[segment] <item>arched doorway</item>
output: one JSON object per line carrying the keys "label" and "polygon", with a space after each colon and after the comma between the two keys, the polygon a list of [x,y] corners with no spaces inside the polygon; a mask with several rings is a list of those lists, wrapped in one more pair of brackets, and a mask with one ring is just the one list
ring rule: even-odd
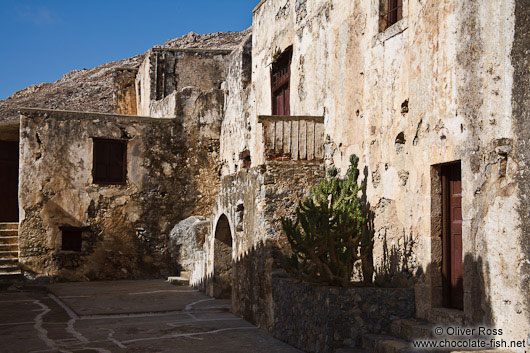
{"label": "arched doorway", "polygon": [[218,220],[215,231],[214,248],[214,267],[213,290],[213,297],[227,299],[231,297],[232,285],[232,236],[229,222],[227,217],[223,214]]}

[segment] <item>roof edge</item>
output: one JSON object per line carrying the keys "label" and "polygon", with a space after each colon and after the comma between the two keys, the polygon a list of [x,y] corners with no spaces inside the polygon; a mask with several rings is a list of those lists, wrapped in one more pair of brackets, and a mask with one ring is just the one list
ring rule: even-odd
{"label": "roof edge", "polygon": [[268,0],[261,0],[256,6],[253,10],[253,15],[258,9],[259,11],[259,8]]}
{"label": "roof edge", "polygon": [[73,114],[78,118],[82,118],[86,119],[97,118],[112,119],[112,118],[128,120],[136,122],[154,122],[158,121],[161,122],[165,122],[174,121],[174,118],[156,118],[145,116],[141,116],[118,114],[111,113],[91,112],[86,112],[66,110],[59,110],[36,108],[28,108],[24,107],[17,110],[22,115],[26,116],[41,115],[46,115],[65,118],[71,118]]}

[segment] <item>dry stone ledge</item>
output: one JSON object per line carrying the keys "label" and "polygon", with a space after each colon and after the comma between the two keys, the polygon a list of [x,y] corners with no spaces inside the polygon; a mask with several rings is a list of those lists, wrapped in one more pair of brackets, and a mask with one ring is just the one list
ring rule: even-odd
{"label": "dry stone ledge", "polygon": [[272,333],[275,337],[306,352],[334,352],[336,348],[349,347],[360,347],[362,336],[368,334],[389,334],[393,320],[411,318],[415,312],[414,290],[410,288],[353,287],[347,288],[334,287],[311,283],[301,283],[288,278],[272,277],[272,293],[274,304],[274,326]]}

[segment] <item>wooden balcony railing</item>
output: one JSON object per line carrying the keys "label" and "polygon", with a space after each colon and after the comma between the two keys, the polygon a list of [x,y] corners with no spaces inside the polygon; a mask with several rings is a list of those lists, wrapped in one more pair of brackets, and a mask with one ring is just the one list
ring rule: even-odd
{"label": "wooden balcony railing", "polygon": [[258,116],[258,122],[263,124],[263,131],[265,147],[265,154],[266,160],[304,160],[313,161],[323,160],[324,156],[324,117],[320,116]]}

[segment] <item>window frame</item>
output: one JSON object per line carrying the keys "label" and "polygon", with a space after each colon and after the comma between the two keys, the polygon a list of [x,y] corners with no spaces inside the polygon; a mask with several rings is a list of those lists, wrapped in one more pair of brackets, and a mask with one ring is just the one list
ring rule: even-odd
{"label": "window frame", "polygon": [[[92,183],[99,185],[127,185],[127,144],[128,140],[122,139],[103,138],[97,137],[93,137],[93,144],[92,155],[93,159],[92,174]],[[96,176],[97,164],[105,164],[103,163],[97,163],[96,156],[96,146],[98,143],[109,144],[109,145],[116,144],[123,144],[122,163],[122,177],[120,181],[109,180],[107,172],[107,180],[102,180]],[[108,166],[112,164],[107,164]]]}

